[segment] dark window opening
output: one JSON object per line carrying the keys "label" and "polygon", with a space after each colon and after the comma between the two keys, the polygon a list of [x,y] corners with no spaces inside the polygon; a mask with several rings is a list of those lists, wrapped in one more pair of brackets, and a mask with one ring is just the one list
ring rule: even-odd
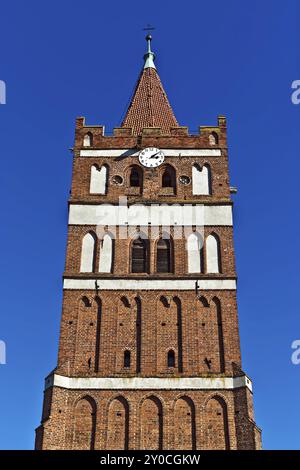
{"label": "dark window opening", "polygon": [[175,366],[175,352],[172,350],[171,349],[168,353],[168,367],[170,367],[174,368]]}
{"label": "dark window opening", "polygon": [[142,185],[141,179],[141,175],[138,169],[137,168],[133,168],[131,169],[130,178],[130,186],[133,187],[141,187]]}
{"label": "dark window opening", "polygon": [[166,239],[161,239],[158,241],[157,248],[157,272],[166,273],[172,272],[171,271],[171,253],[170,240]]}
{"label": "dark window opening", "polygon": [[163,174],[162,179],[162,187],[171,187],[173,186],[172,181],[172,177],[169,171],[170,170],[166,170]]}
{"label": "dark window opening", "polygon": [[131,357],[129,356],[131,356],[130,351],[126,350],[124,353],[124,368],[130,368]]}
{"label": "dark window opening", "polygon": [[132,242],[132,273],[143,273],[147,272],[147,242],[144,240],[140,238],[137,239]]}

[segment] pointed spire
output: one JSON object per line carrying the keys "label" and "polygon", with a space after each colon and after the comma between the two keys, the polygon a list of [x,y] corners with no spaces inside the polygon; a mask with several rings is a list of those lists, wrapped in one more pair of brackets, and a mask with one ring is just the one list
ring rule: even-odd
{"label": "pointed spire", "polygon": [[148,51],[144,56],[145,63],[144,65],[144,69],[148,68],[152,68],[156,69],[154,62],[155,56],[155,55],[151,50],[151,45],[152,37],[151,35],[147,35],[146,38],[146,40],[148,44]]}
{"label": "pointed spire", "polygon": [[179,126],[169,102],[158,74],[154,62],[155,55],[151,49],[151,43],[152,37],[148,34],[146,38],[148,45],[148,51],[144,56],[145,63],[140,75],[132,98],[121,127],[133,128],[133,135],[140,135],[143,128],[156,127],[161,128],[164,134],[170,134],[170,128]]}

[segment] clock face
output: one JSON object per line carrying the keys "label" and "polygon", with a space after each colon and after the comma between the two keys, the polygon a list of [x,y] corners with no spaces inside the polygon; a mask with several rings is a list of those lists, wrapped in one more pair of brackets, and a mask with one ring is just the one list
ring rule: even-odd
{"label": "clock face", "polygon": [[158,148],[154,148],[150,147],[151,148],[146,148],[142,150],[139,154],[139,160],[142,165],[146,167],[151,168],[157,167],[163,163],[164,159],[164,153],[160,150]]}

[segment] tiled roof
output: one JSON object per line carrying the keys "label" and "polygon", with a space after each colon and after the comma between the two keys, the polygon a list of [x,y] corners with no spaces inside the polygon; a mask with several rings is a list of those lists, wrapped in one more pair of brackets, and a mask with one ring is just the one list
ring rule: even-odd
{"label": "tiled roof", "polygon": [[163,134],[170,134],[170,128],[179,126],[169,102],[157,72],[155,68],[149,67],[143,69],[138,81],[132,98],[125,117],[121,126],[128,128],[133,128],[133,135],[140,135],[143,128],[148,127],[160,127]]}

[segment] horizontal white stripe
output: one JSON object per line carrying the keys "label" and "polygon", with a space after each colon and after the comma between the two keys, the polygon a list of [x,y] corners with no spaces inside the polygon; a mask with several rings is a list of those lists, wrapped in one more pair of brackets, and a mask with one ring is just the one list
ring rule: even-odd
{"label": "horizontal white stripe", "polygon": [[237,377],[234,378],[230,377],[204,378],[200,377],[166,378],[148,377],[116,378],[70,378],[55,374],[46,378],[45,387],[46,389],[52,386],[62,387],[69,389],[81,389],[85,390],[89,389],[106,390],[121,390],[132,389],[137,390],[142,389],[155,390],[184,390],[189,390],[232,389],[243,387],[248,387],[252,392],[252,384],[250,380],[247,376]]}
{"label": "horizontal white stripe", "polygon": [[[200,157],[213,156],[211,157],[221,156],[221,149],[212,149],[161,149],[167,157],[179,157],[177,156],[186,157]],[[80,157],[121,157],[134,156],[138,156],[139,152],[135,149],[103,149],[99,150],[80,150]]]}
{"label": "horizontal white stripe", "polygon": [[[169,279],[163,280],[145,279],[97,279],[97,283],[100,291],[103,290],[177,290],[195,290],[195,285],[196,279]],[[236,290],[236,281],[232,279],[204,279],[198,281],[199,290]],[[64,279],[63,288],[66,289],[76,289],[80,290],[82,289],[95,290],[95,283],[96,279]]]}
{"label": "horizontal white stripe", "polygon": [[194,206],[191,204],[175,204],[169,205],[157,204],[145,205],[141,204],[125,205],[112,205],[108,204],[90,205],[92,204],[84,205],[71,204],[69,212],[69,224],[78,225],[98,225],[103,226],[107,225],[112,227],[125,225],[132,226],[146,226],[150,224],[152,226],[190,226],[194,225],[199,227],[208,226],[232,226],[233,222],[232,217],[232,209],[231,205],[208,205],[198,204]]}

